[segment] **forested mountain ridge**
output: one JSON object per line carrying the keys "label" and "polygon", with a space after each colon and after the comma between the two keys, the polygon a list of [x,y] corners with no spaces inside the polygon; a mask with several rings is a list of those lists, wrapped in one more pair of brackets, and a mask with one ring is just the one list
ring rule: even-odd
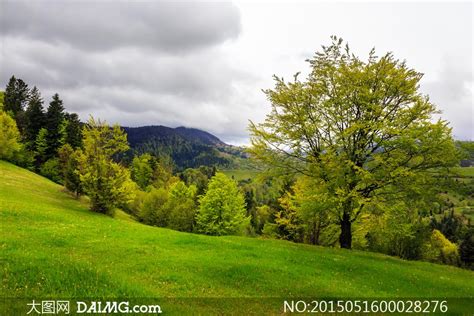
{"label": "forested mountain ridge", "polygon": [[203,165],[209,166],[216,165],[223,167],[230,167],[234,166],[237,160],[247,157],[243,148],[226,144],[217,137],[205,131],[193,128],[181,127],[174,128],[159,125],[155,126],[131,127],[122,127],[128,136],[128,141],[133,152],[138,154],[149,153],[155,155],[167,155],[172,158],[178,169],[184,169],[190,167],[196,167]]}

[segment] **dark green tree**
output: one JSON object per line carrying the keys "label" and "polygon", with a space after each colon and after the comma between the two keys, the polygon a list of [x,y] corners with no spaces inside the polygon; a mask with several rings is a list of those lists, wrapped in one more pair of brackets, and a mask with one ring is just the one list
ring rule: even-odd
{"label": "dark green tree", "polygon": [[47,160],[46,152],[47,152],[48,147],[47,140],[48,132],[45,128],[41,128],[36,138],[35,143],[35,157],[36,165],[39,169],[39,166]]}
{"label": "dark green tree", "polygon": [[79,158],[82,153],[81,149],[74,150],[70,144],[66,143],[66,144],[59,148],[58,152],[60,168],[64,186],[65,186],[68,191],[75,194],[77,199],[83,192],[80,180],[79,173]]}
{"label": "dark green tree", "polygon": [[31,90],[27,108],[25,112],[25,130],[24,132],[25,136],[25,140],[29,149],[34,150],[35,146],[35,142],[40,129],[44,126],[45,122],[45,115],[43,107],[43,100],[39,91],[36,86]]}
{"label": "dark green tree", "polygon": [[472,269],[473,267],[474,269],[474,230],[472,227],[465,235],[462,241],[461,242],[459,249],[460,253],[460,258],[466,265]]}
{"label": "dark green tree", "polygon": [[54,157],[57,153],[57,151],[62,144],[64,136],[64,132],[63,127],[65,116],[63,102],[59,97],[60,96],[56,93],[51,101],[46,114],[45,128],[46,128],[48,132],[46,137],[47,141],[47,147],[46,154],[47,158]]}
{"label": "dark green tree", "polygon": [[75,113],[67,113],[66,112],[65,117],[67,123],[65,133],[66,131],[66,137],[65,142],[70,145],[71,145],[72,148],[80,148],[82,145],[82,128],[81,123],[77,114]]}
{"label": "dark green tree", "polygon": [[24,109],[28,101],[29,97],[29,91],[28,86],[22,79],[18,79],[12,76],[7,84],[4,96],[4,111],[9,113],[13,116],[17,123],[18,129],[23,133],[24,125]]}

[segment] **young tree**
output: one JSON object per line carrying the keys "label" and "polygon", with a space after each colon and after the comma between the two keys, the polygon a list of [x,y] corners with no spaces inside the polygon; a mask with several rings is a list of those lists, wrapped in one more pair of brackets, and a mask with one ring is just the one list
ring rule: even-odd
{"label": "young tree", "polygon": [[63,180],[61,172],[60,164],[59,159],[55,157],[56,158],[51,158],[42,164],[39,170],[41,175],[57,183],[62,184],[62,180]]}
{"label": "young tree", "polygon": [[196,220],[197,228],[198,232],[210,235],[222,235],[241,234],[245,228],[249,223],[250,218],[245,216],[246,210],[244,197],[238,188],[235,182],[222,173],[217,173],[210,180],[206,194],[199,199],[200,204]]}
{"label": "young tree", "polygon": [[9,116],[6,112],[0,110],[0,159],[10,160],[21,148],[20,139],[20,134],[18,130],[15,122],[13,118]]}
{"label": "young tree", "polygon": [[423,193],[429,180],[434,177],[433,169],[452,166],[457,162],[456,151],[447,122],[440,120],[432,123],[432,115],[437,113],[435,106],[418,89],[422,75],[396,59],[389,53],[379,58],[372,49],[366,62],[353,55],[347,45],[343,47],[342,40],[334,37],[331,46],[325,47],[310,60],[311,72],[306,81],[300,81],[297,74],[291,83],[275,77],[276,87],[265,91],[273,109],[262,124],[250,124],[252,148],[250,153],[272,169],[312,177],[318,187],[319,199],[326,200],[338,222],[341,230],[339,241],[342,248],[352,248],[352,224],[371,202],[381,203],[390,199],[415,197],[410,192]]}
{"label": "young tree", "polygon": [[135,156],[132,161],[131,168],[131,174],[133,181],[135,181],[142,190],[145,190],[151,183],[153,179],[153,169],[151,163],[152,158],[150,154],[144,154],[140,156]]}
{"label": "young tree", "polygon": [[168,227],[176,230],[183,231],[192,232],[194,227],[196,208],[195,198],[197,190],[196,186],[192,185],[188,187],[181,180],[170,185],[169,196],[166,207],[169,211]]}
{"label": "young tree", "polygon": [[41,128],[44,127],[45,121],[45,115],[43,107],[43,100],[39,91],[36,86],[31,90],[27,108],[25,112],[25,140],[30,150],[34,150],[36,138]]}
{"label": "young tree", "polygon": [[81,149],[73,149],[70,144],[64,144],[58,151],[61,172],[65,188],[70,192],[75,194],[77,199],[83,192],[80,180],[79,173],[79,158],[82,154]]}
{"label": "young tree", "polygon": [[48,131],[47,136],[47,141],[48,147],[45,155],[49,158],[54,157],[57,153],[57,151],[64,141],[65,134],[65,130],[64,121],[65,117],[63,103],[58,94],[56,93],[51,101],[46,114],[45,127]]}
{"label": "young tree", "polygon": [[37,167],[46,161],[47,159],[46,153],[48,148],[47,139],[48,132],[45,128],[41,128],[39,131],[35,141],[35,159]]}
{"label": "young tree", "polygon": [[121,203],[126,203],[133,199],[133,183],[130,178],[130,174],[128,170],[119,164],[113,161],[113,157],[117,154],[124,152],[129,148],[127,140],[127,136],[117,124],[111,128],[104,122],[91,118],[83,131],[83,140],[84,148],[79,157],[79,173],[82,187],[84,191],[89,197],[91,201],[91,209],[96,212],[103,213],[112,214],[115,207]]}

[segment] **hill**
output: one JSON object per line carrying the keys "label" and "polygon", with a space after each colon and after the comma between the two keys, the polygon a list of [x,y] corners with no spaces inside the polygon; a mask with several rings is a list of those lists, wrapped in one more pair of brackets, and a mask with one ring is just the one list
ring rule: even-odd
{"label": "hill", "polygon": [[211,166],[215,165],[221,167],[228,168],[235,165],[237,161],[246,158],[242,148],[226,144],[215,136],[209,133],[198,129],[182,127],[174,128],[163,126],[146,126],[142,127],[122,127],[128,135],[128,140],[133,151],[140,154],[149,153],[156,155],[170,155],[179,170],[191,167],[197,167],[201,165]]}
{"label": "hill", "polygon": [[[472,298],[467,303],[471,304],[474,293],[474,272],[452,267],[420,262],[412,262],[372,253],[318,247],[282,241],[240,237],[214,237],[184,233],[142,225],[123,215],[113,218],[90,212],[84,201],[77,201],[63,191],[62,187],[31,172],[0,160],[0,240],[1,282],[0,293],[4,308],[11,308],[8,298],[69,298],[92,298],[97,300],[107,298],[152,298],[152,302],[161,305],[164,311],[179,314],[192,311],[207,314],[232,311],[237,314],[246,314],[250,310],[257,314],[275,314],[282,310],[283,299],[298,298],[406,298]],[[16,306],[25,315],[26,304]],[[463,305],[468,311],[473,305]]]}

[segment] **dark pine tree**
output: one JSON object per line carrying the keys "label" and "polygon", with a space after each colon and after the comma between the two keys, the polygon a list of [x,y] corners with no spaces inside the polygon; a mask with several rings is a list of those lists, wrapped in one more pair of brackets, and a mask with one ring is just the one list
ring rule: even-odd
{"label": "dark pine tree", "polygon": [[460,257],[463,262],[469,267],[474,270],[474,228],[471,228],[465,235],[463,240],[462,240],[459,248],[460,252]]}
{"label": "dark pine tree", "polygon": [[81,123],[77,114],[75,113],[67,113],[66,112],[65,117],[67,121],[66,132],[66,143],[68,143],[73,148],[80,148],[82,145],[82,128]]}
{"label": "dark pine tree", "polygon": [[53,100],[51,101],[46,114],[45,127],[48,133],[46,139],[47,143],[46,158],[50,158],[54,157],[57,153],[57,151],[62,144],[63,133],[62,132],[62,126],[65,116],[63,102],[57,93],[53,96]]}
{"label": "dark pine tree", "polygon": [[30,150],[35,150],[35,142],[40,129],[44,127],[45,121],[45,115],[43,107],[43,100],[41,97],[40,91],[35,87],[31,90],[27,108],[25,112],[25,138],[27,145]]}
{"label": "dark pine tree", "polygon": [[16,77],[12,76],[9,81],[6,87],[4,97],[4,105],[3,107],[5,112],[11,112],[17,124],[19,130],[23,133],[24,129],[24,108],[28,101],[29,97],[29,91],[28,86],[23,80],[15,78]]}

